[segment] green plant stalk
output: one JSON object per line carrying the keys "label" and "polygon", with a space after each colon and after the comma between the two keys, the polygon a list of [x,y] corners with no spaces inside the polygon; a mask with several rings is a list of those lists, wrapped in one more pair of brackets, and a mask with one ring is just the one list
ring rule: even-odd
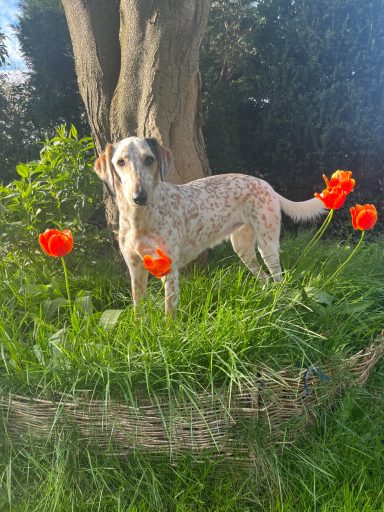
{"label": "green plant stalk", "polygon": [[309,251],[316,245],[323,235],[327,229],[333,217],[334,211],[334,209],[331,209],[328,214],[324,221],[319,229],[308,243],[299,257],[294,266],[296,268],[298,264]]}
{"label": "green plant stalk", "polygon": [[365,230],[362,230],[361,236],[359,241],[358,243],[352,252],[349,256],[324,283],[323,286],[325,286],[332,280],[336,277],[352,258],[357,251],[361,245],[363,241],[365,233]]}
{"label": "green plant stalk", "polygon": [[74,309],[72,306],[71,296],[70,291],[68,275],[68,270],[65,262],[65,258],[64,257],[60,257],[61,260],[64,272],[66,288],[67,296],[70,310],[71,316],[74,314]]}

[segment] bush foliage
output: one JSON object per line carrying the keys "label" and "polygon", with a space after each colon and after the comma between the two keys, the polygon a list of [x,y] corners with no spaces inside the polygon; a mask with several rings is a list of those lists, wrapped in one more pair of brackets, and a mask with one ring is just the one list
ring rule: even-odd
{"label": "bush foliage", "polygon": [[64,126],[57,128],[55,138],[44,140],[39,159],[31,162],[17,165],[16,170],[19,177],[6,186],[0,186],[0,222],[1,232],[0,236],[2,251],[7,251],[10,245],[14,248],[36,243],[37,234],[49,227],[71,227],[77,232],[81,232],[92,212],[101,202],[101,187],[92,170],[93,143],[90,137],[79,139],[76,129],[72,126],[67,132]]}

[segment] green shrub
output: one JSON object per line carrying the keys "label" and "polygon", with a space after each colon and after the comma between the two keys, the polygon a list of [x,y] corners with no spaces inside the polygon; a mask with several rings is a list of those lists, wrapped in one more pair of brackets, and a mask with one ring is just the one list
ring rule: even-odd
{"label": "green shrub", "polygon": [[100,205],[102,198],[100,185],[92,170],[93,158],[93,143],[91,137],[79,138],[74,125],[67,131],[64,125],[56,129],[56,136],[49,140],[44,140],[39,160],[19,164],[16,169],[21,178],[13,181],[8,186],[0,186],[0,229],[1,252],[5,252],[36,243],[36,236],[47,228],[55,227],[60,228],[71,227],[75,232],[84,231],[87,221],[94,210]]}

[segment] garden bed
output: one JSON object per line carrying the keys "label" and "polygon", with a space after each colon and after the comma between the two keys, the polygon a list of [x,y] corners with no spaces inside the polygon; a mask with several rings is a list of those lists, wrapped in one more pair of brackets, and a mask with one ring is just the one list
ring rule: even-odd
{"label": "garden bed", "polygon": [[128,455],[137,450],[174,457],[180,454],[190,453],[198,458],[209,454],[231,459],[238,458],[253,462],[256,457],[254,440],[248,443],[249,436],[263,436],[262,444],[279,443],[291,443],[299,433],[315,420],[318,407],[332,407],[342,391],[352,386],[364,384],[375,364],[384,353],[384,337],[381,333],[371,345],[349,357],[340,360],[338,365],[303,368],[286,367],[277,372],[261,366],[256,369],[254,381],[244,382],[235,389],[217,390],[194,396],[178,393],[144,395],[140,393],[135,396],[136,407],[121,401],[92,399],[86,395],[72,396],[60,394],[48,399],[15,395],[11,393],[0,398],[0,408],[8,435],[14,441],[45,442],[67,430],[75,432],[79,440],[89,448],[119,455]]}

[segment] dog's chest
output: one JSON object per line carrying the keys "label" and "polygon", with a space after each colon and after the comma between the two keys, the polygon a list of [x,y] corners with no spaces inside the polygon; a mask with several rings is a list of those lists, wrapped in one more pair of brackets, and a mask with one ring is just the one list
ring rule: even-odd
{"label": "dog's chest", "polygon": [[127,253],[134,254],[142,258],[146,254],[155,256],[156,249],[160,248],[165,252],[173,259],[178,259],[180,243],[183,230],[180,220],[176,218],[170,219],[159,214],[152,216],[150,222],[141,223],[132,221],[120,224],[119,241],[120,248],[123,254]]}

